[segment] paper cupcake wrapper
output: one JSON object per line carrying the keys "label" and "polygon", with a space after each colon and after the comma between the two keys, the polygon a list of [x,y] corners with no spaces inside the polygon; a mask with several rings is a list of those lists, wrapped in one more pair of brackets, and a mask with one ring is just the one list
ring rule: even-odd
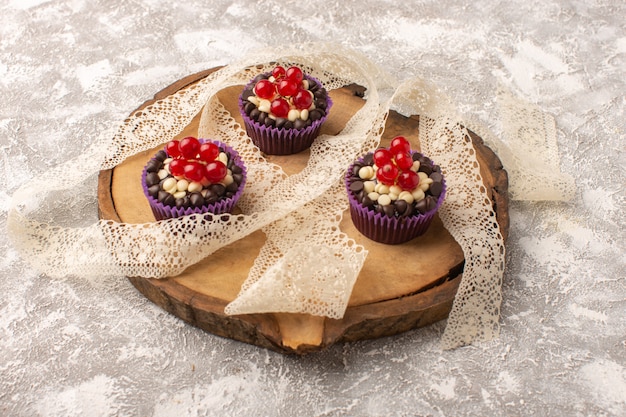
{"label": "paper cupcake wrapper", "polygon": [[[289,155],[298,153],[310,147],[315,139],[319,134],[322,125],[326,120],[333,103],[328,95],[325,103],[327,103],[326,114],[320,119],[312,123],[311,126],[301,129],[290,129],[271,127],[259,124],[248,116],[244,110],[244,101],[240,95],[239,100],[239,109],[243,119],[245,128],[248,135],[256,146],[264,153],[271,155]],[[321,86],[321,82],[314,77],[306,76],[306,78],[315,80]],[[248,88],[255,81],[251,81],[244,89]]]}
{"label": "paper cupcake wrapper", "polygon": [[[230,198],[219,200],[213,203],[204,205],[200,207],[174,207],[165,205],[160,202],[149,194],[145,179],[147,174],[145,166],[142,173],[142,186],[144,194],[147,198],[154,216],[157,221],[171,218],[181,217],[186,215],[211,213],[216,214],[231,213],[244,191],[247,175],[247,171],[245,166],[238,153],[231,146],[219,141],[212,141],[226,152],[233,159],[233,163],[242,168],[242,172],[243,178],[236,193]],[[200,139],[201,144],[208,140]]]}
{"label": "paper cupcake wrapper", "polygon": [[[400,244],[411,240],[425,233],[428,229],[439,208],[444,200],[446,192],[446,185],[445,178],[442,182],[443,188],[437,200],[436,206],[432,209],[423,214],[419,213],[404,217],[390,217],[383,213],[378,213],[362,205],[357,199],[353,192],[349,188],[349,180],[351,176],[352,168],[354,164],[352,164],[347,171],[345,178],[345,184],[348,195],[352,221],[358,231],[368,238],[379,243],[390,244]],[[359,161],[364,160],[361,157]]]}

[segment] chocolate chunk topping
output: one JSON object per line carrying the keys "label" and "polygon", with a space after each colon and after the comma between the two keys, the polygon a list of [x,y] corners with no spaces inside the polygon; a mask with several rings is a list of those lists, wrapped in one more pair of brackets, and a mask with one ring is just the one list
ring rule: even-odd
{"label": "chocolate chunk topping", "polygon": [[430,185],[429,189],[430,193],[435,197],[439,197],[443,189],[443,186],[441,182],[434,182]]}
{"label": "chocolate chunk topping", "polygon": [[[248,89],[244,89],[244,90],[242,93],[242,100],[245,102],[249,97],[254,95],[254,94],[253,90]],[[253,103],[249,103],[247,104],[251,104]]]}
{"label": "chocolate chunk topping", "polygon": [[146,171],[149,173],[154,172],[158,172],[161,168],[163,164],[162,161],[153,158],[149,161],[148,162],[146,166]]}
{"label": "chocolate chunk topping", "polygon": [[163,190],[160,190],[157,195],[157,199],[162,203],[167,197],[169,194],[169,193]]}
{"label": "chocolate chunk topping", "polygon": [[258,74],[253,80],[255,83],[263,79],[268,79],[269,77],[269,75],[267,74]]}
{"label": "chocolate chunk topping", "polygon": [[316,108],[325,110],[327,107],[327,101],[324,99],[317,99],[316,98],[315,103]]}
{"label": "chocolate chunk topping", "polygon": [[427,203],[427,211],[429,211],[435,208],[436,206],[437,200],[435,197],[431,196],[427,196],[425,199],[425,200]]}
{"label": "chocolate chunk topping", "polygon": [[363,158],[362,162],[363,166],[368,165],[373,165],[373,154],[369,153]]}
{"label": "chocolate chunk topping", "polygon": [[154,185],[158,185],[160,181],[160,178],[156,172],[148,172],[146,176],[146,184],[148,187],[152,187]]}
{"label": "chocolate chunk topping", "polygon": [[275,122],[275,127],[279,128],[283,128],[288,120],[289,119],[283,118],[277,118]]}
{"label": "chocolate chunk topping", "polygon": [[393,217],[395,213],[395,208],[393,205],[389,204],[390,205],[386,205],[382,206],[383,210],[384,213],[389,217]]}
{"label": "chocolate chunk topping", "polygon": [[360,163],[355,163],[352,168],[352,176],[358,178],[358,173],[360,169],[363,165],[359,164]]}
{"label": "chocolate chunk topping", "polygon": [[191,193],[189,199],[190,197],[190,202],[193,207],[201,207],[205,204],[205,200],[200,193]]}
{"label": "chocolate chunk topping", "polygon": [[375,203],[374,201],[370,199],[366,194],[361,201],[361,205],[362,204],[366,207],[370,207],[374,205]]}
{"label": "chocolate chunk topping", "polygon": [[408,203],[407,208],[403,215],[405,217],[413,215],[415,211],[414,204],[409,204]]}
{"label": "chocolate chunk topping", "polygon": [[265,126],[270,127],[274,127],[275,124],[275,120],[270,117],[266,117],[264,123]]}
{"label": "chocolate chunk topping", "polygon": [[322,118],[324,114],[320,109],[314,109],[309,112],[309,118],[314,121],[318,120]]}
{"label": "chocolate chunk topping", "polygon": [[422,172],[427,173],[425,174],[430,175],[432,172],[432,165],[428,162],[421,162],[420,160],[420,167],[419,171]]}
{"label": "chocolate chunk topping", "polygon": [[173,195],[165,191],[162,190],[158,192],[158,199],[162,204],[170,206],[174,206],[175,204],[175,200],[176,200]]}
{"label": "chocolate chunk topping", "polygon": [[352,192],[357,193],[358,193],[363,190],[363,181],[358,181],[358,180],[352,182],[349,187]]}
{"label": "chocolate chunk topping", "polygon": [[305,127],[306,127],[306,121],[305,121],[301,119],[296,119],[294,122],[294,128],[297,129],[301,129]]}
{"label": "chocolate chunk topping", "polygon": [[[237,185],[237,186],[242,183],[243,178],[243,174],[239,173],[234,173],[234,170],[232,176],[234,181]],[[241,173],[241,170],[240,171]]]}
{"label": "chocolate chunk topping", "polygon": [[236,182],[232,182],[232,183],[228,185],[225,189],[225,193],[226,195],[231,194],[231,195],[236,192],[239,186]]}
{"label": "chocolate chunk topping", "polygon": [[426,199],[424,199],[419,201],[415,204],[415,208],[422,214],[424,214],[427,210],[427,206]]}
{"label": "chocolate chunk topping", "polygon": [[168,157],[167,153],[163,150],[159,150],[156,154],[154,158],[161,162],[163,162]]}
{"label": "chocolate chunk topping", "polygon": [[158,195],[160,190],[161,190],[160,183],[159,185],[158,183],[153,185],[148,188],[148,192],[150,196],[156,199],[158,199]]}
{"label": "chocolate chunk topping", "polygon": [[256,107],[253,103],[249,102],[245,104],[244,109],[247,114],[250,114]]}
{"label": "chocolate chunk topping", "polygon": [[215,202],[219,200],[220,196],[218,195],[214,192],[209,189],[210,190],[207,190],[205,197],[206,203],[210,204]]}
{"label": "chocolate chunk topping", "polygon": [[224,185],[220,184],[213,184],[209,186],[209,190],[211,191],[218,196],[222,196],[224,195],[226,191],[226,187]]}
{"label": "chocolate chunk topping", "polygon": [[394,204],[397,211],[400,216],[404,215],[407,209],[408,205],[408,204],[406,201],[402,200],[396,200]]}
{"label": "chocolate chunk topping", "polygon": [[443,178],[442,174],[439,172],[432,172],[429,177],[435,182],[441,182]]}

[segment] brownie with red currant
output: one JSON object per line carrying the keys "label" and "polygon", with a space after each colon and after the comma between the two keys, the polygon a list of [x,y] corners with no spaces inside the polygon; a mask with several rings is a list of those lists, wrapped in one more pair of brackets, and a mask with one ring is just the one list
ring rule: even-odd
{"label": "brownie with red currant", "polygon": [[375,152],[366,154],[349,167],[345,176],[345,184],[349,199],[351,218],[356,228],[365,236],[380,243],[397,244],[406,242],[426,232],[445,197],[446,183],[440,167],[429,158],[411,148],[409,141],[404,136],[396,136],[388,148],[379,148]]}
{"label": "brownie with red currant", "polygon": [[310,147],[320,130],[329,113],[332,103],[328,93],[319,80],[304,73],[297,65],[286,68],[277,65],[271,72],[260,74],[245,86],[239,98],[239,106],[247,133],[262,152],[272,155],[285,155],[298,153]]}
{"label": "brownie with red currant", "polygon": [[246,180],[246,168],[238,153],[231,147],[221,142],[187,137],[179,141],[175,140],[170,141],[149,160],[142,173],[142,186],[156,220],[183,216],[194,213],[209,213],[219,214],[231,212],[243,192]]}

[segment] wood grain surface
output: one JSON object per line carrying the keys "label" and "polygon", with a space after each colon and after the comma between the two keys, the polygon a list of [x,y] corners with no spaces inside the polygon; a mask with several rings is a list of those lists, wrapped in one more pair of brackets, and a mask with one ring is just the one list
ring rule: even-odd
{"label": "wood grain surface", "polygon": [[[322,349],[335,343],[388,336],[433,323],[447,317],[459,284],[464,262],[462,251],[437,217],[426,234],[402,245],[382,245],[364,237],[354,228],[347,210],[340,225],[341,230],[368,249],[369,255],[355,285],[345,316],[338,320],[304,314],[274,313],[226,316],[223,308],[235,298],[265,240],[264,232],[258,231],[216,252],[178,276],[159,280],[139,277],[128,277],[134,286],[151,301],[185,321],[214,334],[286,353],[302,354]],[[155,221],[141,188],[140,180],[142,167],[157,150],[151,150],[132,156],[111,170],[102,171],[99,176],[98,198],[100,218],[127,223],[139,223]],[[492,201],[502,233],[506,239],[509,226],[507,189],[508,177],[496,155],[477,136],[471,133],[484,182]],[[349,119],[363,104],[363,87],[352,85],[330,92],[334,104],[329,117],[321,132],[327,134],[338,134]],[[385,146],[395,135],[403,134],[418,149],[419,116],[406,117],[391,111],[381,143]],[[296,155],[266,157],[271,161],[280,165],[287,174],[298,172],[306,165],[309,154],[308,150]],[[140,109],[207,76],[215,68],[185,77],[166,88],[142,105]],[[218,97],[237,121],[241,122],[236,101],[242,87],[232,87],[219,92]],[[199,113],[178,137],[197,136]]]}

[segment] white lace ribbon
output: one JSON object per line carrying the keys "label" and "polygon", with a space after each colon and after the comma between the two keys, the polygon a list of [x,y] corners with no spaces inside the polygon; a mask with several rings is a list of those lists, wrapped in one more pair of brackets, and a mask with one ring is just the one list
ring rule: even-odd
{"label": "white lace ribbon", "polygon": [[[442,221],[464,250],[466,262],[463,277],[442,342],[446,349],[494,337],[498,332],[501,281],[504,265],[504,245],[483,187],[467,133],[449,100],[421,79],[399,84],[360,54],[337,45],[311,44],[288,50],[269,49],[222,68],[193,85],[167,97],[130,116],[115,133],[104,132],[83,155],[22,186],[13,196],[7,222],[9,237],[22,256],[38,270],[51,276],[74,275],[84,277],[123,276],[164,277],[176,275],[222,247],[262,228],[268,237],[239,295],[227,308],[226,313],[261,312],[301,312],[337,318],[342,317],[367,251],[339,231],[337,225],[347,204],[340,177],[350,162],[378,145],[390,105],[405,115],[420,114],[420,139],[423,149],[444,168],[448,186],[448,196],[440,211]],[[220,140],[236,148],[248,166],[248,181],[240,205],[244,214],[206,218],[196,215],[145,224],[128,224],[102,220],[78,228],[49,220],[60,211],[55,194],[68,193],[103,169],[111,169],[134,154],[154,148],[178,135],[205,106],[199,135]],[[257,73],[268,69],[276,62],[299,64],[331,90],[354,82],[367,88],[365,105],[351,118],[341,133],[333,137],[321,137],[313,146],[307,167],[301,173],[287,177],[280,168],[264,160],[240,127],[216,99],[217,92],[231,86],[244,84]],[[524,166],[516,165],[514,142],[531,138],[532,144],[521,144],[528,153],[554,131],[543,117],[543,127],[534,126],[533,135],[527,135],[528,130],[519,130],[509,140],[511,172],[523,179],[530,159],[526,157]],[[563,181],[554,187],[564,190],[569,182],[552,172],[551,179]],[[69,200],[66,219],[82,206]],[[533,108],[533,123],[537,124],[542,113]],[[505,112],[501,120],[522,122]]]}

